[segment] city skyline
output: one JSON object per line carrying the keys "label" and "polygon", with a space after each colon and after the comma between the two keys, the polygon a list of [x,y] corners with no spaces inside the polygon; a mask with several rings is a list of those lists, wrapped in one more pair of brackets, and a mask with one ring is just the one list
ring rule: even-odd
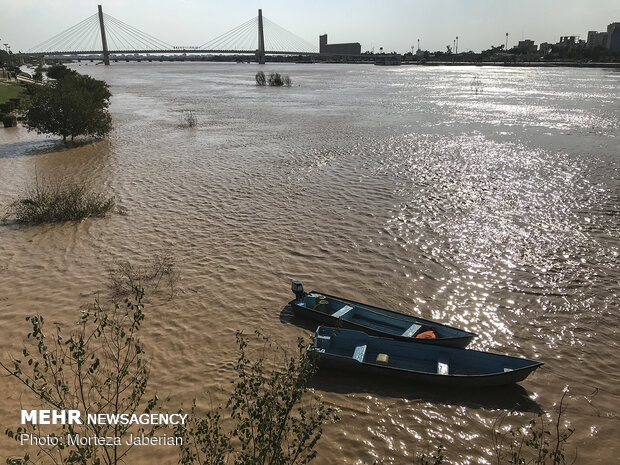
{"label": "city skyline", "polygon": [[197,46],[241,24],[256,15],[258,8],[262,8],[265,16],[318,48],[318,35],[328,33],[330,43],[345,42],[360,42],[364,51],[406,52],[417,47],[418,38],[422,49],[443,51],[459,37],[459,51],[479,51],[505,43],[507,32],[509,47],[524,39],[555,43],[560,36],[576,35],[585,40],[589,30],[604,31],[609,23],[620,20],[620,8],[617,1],[549,0],[541,4],[530,0],[515,2],[491,0],[475,0],[466,3],[458,0],[416,1],[394,0],[378,4],[367,0],[334,2],[319,0],[311,4],[295,5],[279,0],[239,0],[235,5],[189,0],[171,2],[136,0],[130,3],[119,0],[98,1],[60,0],[42,5],[39,0],[3,1],[1,5],[0,42],[9,45],[13,52],[26,51],[97,12],[97,4],[102,4],[104,12],[168,43],[185,46]]}

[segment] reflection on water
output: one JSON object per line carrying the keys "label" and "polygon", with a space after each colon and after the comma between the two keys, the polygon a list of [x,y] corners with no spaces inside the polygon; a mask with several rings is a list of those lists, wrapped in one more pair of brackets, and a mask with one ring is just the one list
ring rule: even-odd
{"label": "reflection on water", "polygon": [[[521,420],[539,409],[551,411],[566,384],[572,386],[567,417],[576,431],[574,438],[582,463],[611,463],[620,453],[616,442],[619,425],[620,363],[618,356],[618,256],[620,247],[618,138],[620,134],[619,75],[610,71],[574,69],[429,68],[310,65],[272,65],[292,78],[295,86],[287,89],[258,88],[253,84],[256,65],[188,64],[116,64],[110,67],[75,67],[111,84],[114,131],[109,140],[67,149],[22,129],[0,131],[0,204],[8,204],[35,178],[78,180],[114,194],[129,215],[53,226],[0,226],[0,352],[15,351],[25,329],[23,317],[35,310],[64,323],[76,320],[78,306],[107,289],[107,270],[120,260],[143,261],[163,249],[175,256],[181,272],[181,292],[174,300],[152,294],[144,330],[156,389],[186,403],[194,397],[224,400],[235,356],[234,331],[260,329],[290,345],[313,329],[296,323],[283,309],[289,298],[289,279],[302,278],[309,288],[445,322],[479,334],[472,347],[542,360],[546,364],[520,386],[496,393],[453,393],[323,373],[312,382],[315,393],[340,410],[341,423],[326,428],[317,463],[410,462],[425,440],[444,441],[448,457],[458,463],[488,463],[492,423],[501,411],[517,409]],[[26,400],[3,378],[0,418],[17,419],[15,405]],[[147,450],[136,453],[136,464],[145,462],[175,452]],[[180,128],[184,110],[197,115],[198,128]]]}
{"label": "reflection on water", "polygon": [[337,393],[341,395],[356,394],[376,395],[382,398],[393,398],[404,399],[410,402],[425,402],[429,404],[440,404],[467,407],[471,409],[497,409],[520,412],[540,413],[541,409],[538,403],[530,398],[528,393],[521,385],[504,386],[497,388],[480,388],[465,392],[459,389],[437,386],[415,385],[395,379],[360,379],[359,374],[349,373],[328,369],[322,369],[311,381],[311,386],[319,391]]}

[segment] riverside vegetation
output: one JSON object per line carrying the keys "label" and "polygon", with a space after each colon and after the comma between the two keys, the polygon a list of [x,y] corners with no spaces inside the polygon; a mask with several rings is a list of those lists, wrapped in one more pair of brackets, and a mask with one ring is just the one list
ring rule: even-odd
{"label": "riverside vegetation", "polygon": [[48,68],[47,75],[52,80],[43,84],[31,84],[26,87],[29,103],[24,113],[24,123],[27,128],[40,134],[45,133],[62,136],[63,142],[67,143],[67,137],[73,141],[75,137],[81,135],[99,137],[105,137],[112,129],[111,117],[108,110],[111,94],[106,83],[78,73],[67,68],[63,65],[56,65]]}
{"label": "riverside vegetation", "polygon": [[23,105],[24,96],[25,90],[20,84],[16,83],[0,81],[0,121],[4,127],[13,127],[17,125],[17,117],[19,110]]}
{"label": "riverside vegetation", "polygon": [[[308,380],[317,371],[316,354],[306,351],[307,343],[299,338],[296,355],[288,356],[282,348],[283,360],[278,365],[283,369],[267,370],[262,357],[252,363],[246,352],[250,339],[238,331],[236,336],[240,354],[234,369],[238,376],[226,406],[226,411],[234,421],[233,427],[225,428],[222,419],[223,408],[219,407],[202,417],[197,415],[195,402],[189,413],[189,423],[175,427],[175,434],[184,438],[180,460],[181,465],[222,465],[226,464],[243,465],[300,465],[310,463],[317,455],[316,446],[322,434],[322,426],[325,422],[338,420],[334,410],[318,400],[310,407],[304,407],[301,402],[308,389]],[[269,339],[256,331],[256,341],[268,348],[273,347]]]}
{"label": "riverside vegetation", "polygon": [[[111,117],[108,111],[110,92],[106,83],[80,74],[62,65],[53,65],[46,70],[50,82],[30,84],[26,86],[26,98],[21,107],[11,106],[11,111],[23,111],[23,123],[28,129],[41,133],[49,133],[62,136],[66,144],[69,136],[72,142],[77,135],[103,137],[111,131]],[[10,218],[19,223],[36,224],[66,221],[77,221],[90,217],[102,217],[116,208],[115,198],[94,192],[83,184],[61,184],[39,183],[38,178],[34,187],[27,189],[24,195],[9,205],[4,216],[5,220]],[[15,114],[11,112],[10,117],[15,119]]]}
{"label": "riverside vegetation", "polygon": [[[23,358],[15,358],[8,362],[0,362],[0,367],[27,388],[45,407],[60,410],[79,410],[91,413],[117,413],[121,414],[150,413],[158,403],[158,397],[145,398],[149,375],[143,346],[138,336],[144,318],[143,305],[143,292],[137,289],[133,300],[126,299],[123,306],[117,303],[110,308],[104,308],[97,299],[94,304],[82,312],[79,322],[67,334],[59,324],[49,331],[42,314],[36,314],[25,318],[31,325],[31,330],[27,335],[27,343],[22,352]],[[65,441],[54,447],[40,446],[38,457],[25,456],[6,460],[10,464],[36,463],[43,457],[55,464],[103,464],[108,465],[124,463],[133,446],[127,447],[119,445],[100,447],[95,444],[89,444],[67,447]],[[123,437],[129,434],[126,424],[91,424],[86,422],[81,425],[70,423],[54,426],[49,435],[66,439],[68,435]],[[38,435],[42,433],[40,426],[29,425],[12,430],[7,430],[5,434],[19,440],[22,433]],[[138,427],[136,434],[152,435],[158,426]]]}
{"label": "riverside vegetation", "polygon": [[[49,331],[41,314],[26,317],[32,328],[27,337],[27,344],[22,352],[23,358],[13,358],[8,362],[0,361],[0,367],[29,390],[45,407],[60,410],[79,410],[91,413],[152,413],[160,403],[157,396],[146,397],[149,373],[144,347],[138,334],[145,317],[142,290],[136,288],[134,298],[106,308],[97,301],[82,314],[77,326],[67,333],[58,325]],[[248,465],[263,464],[288,465],[309,463],[316,455],[316,445],[322,434],[322,424],[335,418],[334,411],[318,401],[309,409],[301,405],[309,379],[316,369],[315,357],[305,351],[305,343],[300,339],[296,356],[285,357],[283,370],[265,368],[262,358],[251,363],[246,351],[250,339],[237,332],[240,355],[235,366],[238,377],[226,407],[236,424],[232,429],[225,429],[221,421],[221,407],[201,417],[194,404],[189,413],[187,424],[176,427],[175,434],[185,439],[180,451],[179,463],[186,465],[234,463]],[[9,465],[40,463],[44,459],[55,464],[116,465],[128,462],[134,446],[118,445],[100,447],[95,444],[80,444],[68,446],[60,439],[58,445],[41,445],[36,456],[27,455],[6,459]],[[49,437],[66,439],[68,435],[125,437],[131,434],[153,436],[158,426],[141,427],[131,431],[126,425],[94,424],[50,425]],[[41,427],[28,426],[5,430],[8,436],[19,441],[21,434],[42,434]],[[270,345],[269,340],[259,335],[259,344]]]}

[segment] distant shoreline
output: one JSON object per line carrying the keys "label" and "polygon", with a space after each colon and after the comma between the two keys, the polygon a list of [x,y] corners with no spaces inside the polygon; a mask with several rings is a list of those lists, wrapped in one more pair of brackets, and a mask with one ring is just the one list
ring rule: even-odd
{"label": "distant shoreline", "polygon": [[[559,61],[481,61],[423,60],[412,60],[402,59],[397,63],[384,63],[385,66],[488,66],[506,67],[533,68],[543,67],[547,68],[560,67],[591,68],[601,68],[620,69],[620,62],[587,62],[575,60]],[[226,63],[255,63],[254,57],[249,55],[215,56],[204,57],[200,56],[152,56],[110,56],[110,63],[137,62],[192,62],[196,63],[203,62]],[[304,64],[367,64],[372,65],[376,64],[375,57],[363,55],[354,57],[328,57],[300,59],[300,56],[280,57],[276,60],[271,56],[266,56],[267,64],[289,63]],[[66,63],[87,63],[102,64],[101,58],[88,57],[84,58],[66,57],[54,60]],[[37,66],[40,62],[30,63],[31,66]],[[391,54],[380,56],[390,58]]]}
{"label": "distant shoreline", "polygon": [[583,63],[566,61],[562,62],[461,62],[439,61],[428,61],[423,63],[415,62],[404,62],[400,65],[407,66],[489,66],[512,67],[566,67],[589,68],[613,68],[620,69],[620,63],[605,63],[599,62]]}

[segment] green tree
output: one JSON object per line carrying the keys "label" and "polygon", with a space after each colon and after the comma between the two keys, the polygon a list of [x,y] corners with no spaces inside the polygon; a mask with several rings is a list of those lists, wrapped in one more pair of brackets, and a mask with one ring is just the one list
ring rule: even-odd
{"label": "green tree", "polygon": [[112,129],[111,117],[108,111],[110,93],[107,83],[70,71],[54,81],[41,85],[36,84],[28,86],[28,92],[30,99],[30,104],[25,113],[25,124],[29,130],[33,130],[40,134],[48,133],[62,136],[65,144],[69,135],[73,141],[75,136],[82,135],[100,137],[106,136]]}
{"label": "green tree", "polygon": [[5,67],[8,65],[10,57],[8,53],[9,52],[3,51],[5,50],[0,50],[0,66]]}
{"label": "green tree", "polygon": [[59,80],[70,74],[77,74],[75,71],[71,70],[62,64],[53,64],[47,68],[46,73],[48,78],[53,79]]}

